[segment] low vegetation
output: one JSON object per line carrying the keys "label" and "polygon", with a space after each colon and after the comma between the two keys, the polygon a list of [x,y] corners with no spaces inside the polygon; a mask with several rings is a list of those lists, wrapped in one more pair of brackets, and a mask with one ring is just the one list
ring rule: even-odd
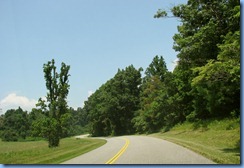
{"label": "low vegetation", "polygon": [[56,164],[61,163],[65,161],[80,155],[95,149],[105,144],[107,140],[95,139],[82,139],[68,138],[64,138],[66,139],[61,139],[59,148],[48,148],[48,141],[41,141],[19,142],[8,142],[0,141],[0,163],[3,164]]}
{"label": "low vegetation", "polygon": [[185,122],[187,123],[179,124],[177,125],[167,132],[162,132],[150,135],[167,140],[173,142],[197,152],[219,164],[240,164],[240,119],[226,119],[224,120],[213,120],[201,121],[193,123]]}

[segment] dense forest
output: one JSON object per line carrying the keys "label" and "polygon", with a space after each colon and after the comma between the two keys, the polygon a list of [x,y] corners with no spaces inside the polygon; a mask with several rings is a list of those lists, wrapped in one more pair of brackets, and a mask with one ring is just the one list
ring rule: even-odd
{"label": "dense forest", "polygon": [[39,124],[41,120],[49,115],[46,114],[57,109],[62,109],[66,112],[56,121],[61,123],[62,130],[58,136],[65,137],[87,132],[94,136],[100,136],[119,135],[139,133],[150,133],[162,130],[166,131],[176,124],[187,121],[192,122],[213,118],[223,119],[229,117],[240,117],[240,2],[237,0],[188,0],[187,4],[175,6],[171,9],[172,16],[169,16],[167,12],[163,10],[158,10],[154,17],[163,19],[158,21],[164,22],[165,18],[177,18],[182,22],[178,28],[178,33],[173,36],[174,42],[173,48],[177,53],[178,63],[173,72],[168,71],[163,56],[155,56],[147,68],[143,72],[143,68],[136,69],[133,65],[118,70],[114,77],[110,79],[93,93],[85,103],[84,107],[76,110],[58,104],[62,104],[68,94],[67,91],[61,100],[57,99],[57,104],[48,106],[49,108],[44,107],[45,103],[40,100],[38,106],[28,113],[20,108],[15,110],[8,110],[5,114],[0,117],[0,131],[2,140],[11,141],[15,141],[29,137],[47,137],[39,131],[41,128],[45,129],[42,122],[42,128]]}

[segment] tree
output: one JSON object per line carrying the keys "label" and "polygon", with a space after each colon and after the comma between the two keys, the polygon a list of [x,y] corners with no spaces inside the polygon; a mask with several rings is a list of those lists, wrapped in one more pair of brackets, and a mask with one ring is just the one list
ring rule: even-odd
{"label": "tree", "polygon": [[155,56],[147,69],[146,69],[144,78],[143,83],[141,87],[140,100],[140,110],[138,110],[136,115],[134,119],[133,120],[134,126],[137,132],[148,132],[148,133],[156,131],[162,128],[164,122],[164,118],[166,114],[163,109],[162,106],[164,106],[166,102],[165,95],[167,98],[167,85],[166,83],[169,73],[166,66],[164,59],[161,55],[161,57]]}
{"label": "tree", "polygon": [[2,140],[5,141],[17,141],[20,139],[24,139],[29,135],[30,125],[28,118],[28,115],[26,111],[23,111],[19,106],[19,108],[15,110],[16,109],[6,110],[8,111],[4,114],[2,124]]}
{"label": "tree", "polygon": [[[178,64],[172,73],[167,70],[163,57],[155,56],[153,60],[145,72],[145,77],[141,79],[140,74],[140,70],[136,70],[133,66],[128,67],[124,70],[118,70],[117,74],[98,89],[85,103],[83,110],[87,113],[91,134],[95,136],[128,134],[134,131],[141,133],[158,131],[163,128],[167,130],[171,127],[186,120],[192,121],[193,120],[221,117],[240,116],[240,9],[240,2],[237,0],[215,0],[211,1],[203,0],[188,0],[187,4],[175,6],[171,9],[173,16],[181,20],[181,24],[178,28],[178,33],[173,36],[174,44],[173,48],[178,52]],[[165,17],[170,17],[165,11],[159,10],[155,16],[156,18]]]}
{"label": "tree", "polygon": [[[171,10],[174,16],[180,19],[182,23],[178,28],[178,33],[174,35],[174,47],[175,51],[179,52],[177,56],[179,60],[178,64],[173,73],[176,86],[178,91],[172,96],[176,109],[175,114],[178,115],[178,121],[184,121],[184,119],[193,119],[196,117],[199,119],[207,119],[205,118],[220,116],[225,117],[230,115],[231,111],[235,111],[238,113],[240,89],[238,85],[240,73],[240,56],[238,38],[240,26],[240,1],[236,0],[216,0],[212,1],[200,0],[188,0],[187,4],[178,5],[173,7]],[[156,18],[167,17],[167,13],[160,9],[155,16]]]}
{"label": "tree", "polygon": [[49,143],[49,147],[55,147],[59,146],[59,143],[61,136],[62,138],[63,130],[62,126],[66,120],[67,116],[68,117],[67,113],[68,109],[67,101],[66,101],[69,90],[70,85],[68,83],[69,72],[70,66],[68,66],[64,63],[61,64],[61,66],[60,73],[57,73],[56,70],[55,62],[53,59],[52,61],[48,61],[48,63],[43,66],[44,77],[46,81],[46,87],[48,91],[46,98],[47,100],[47,105],[45,105],[45,101],[40,99],[38,104],[45,113],[46,117],[39,121],[34,124],[37,127],[41,127],[42,129],[41,134],[47,138]]}
{"label": "tree", "polygon": [[68,110],[68,113],[63,117],[62,118],[63,137],[67,137],[77,135],[82,134],[87,132],[87,115],[86,111],[81,108],[77,108],[77,110],[74,109],[70,107]]}
{"label": "tree", "polygon": [[161,96],[161,92],[163,88],[163,84],[160,80],[159,76],[155,75],[157,76],[153,76],[145,83],[144,83],[142,91],[140,97],[140,110],[136,113],[138,113],[136,117],[133,119],[134,125],[135,128],[137,132],[153,132],[159,129],[162,125],[163,121],[163,117],[161,112],[158,107],[159,107],[159,104],[157,100]]}
{"label": "tree", "polygon": [[94,136],[120,135],[125,134],[130,134],[134,132],[131,121],[134,116],[134,112],[139,109],[139,99],[141,80],[141,68],[135,69],[133,65],[131,65],[122,70],[119,69],[115,76],[109,80],[97,90],[94,94],[89,97],[88,101],[85,102],[84,110],[88,113],[88,118],[90,122],[90,133]]}
{"label": "tree", "polygon": [[161,82],[163,82],[166,74],[168,71],[166,65],[166,64],[163,57],[161,56],[156,55],[153,59],[153,60],[148,67],[145,72],[145,76],[146,75],[144,79],[146,80],[149,79],[150,81],[150,78],[154,76],[158,76]]}
{"label": "tree", "polygon": [[4,115],[0,115],[0,136],[1,138],[1,133],[4,128]]}
{"label": "tree", "polygon": [[[203,117],[226,117],[232,115],[239,116],[240,112],[240,31],[236,31],[234,34],[230,33],[226,35],[224,44],[219,45],[220,51],[217,61],[211,60],[204,66],[193,69],[199,75],[192,80],[192,86],[193,90],[198,97],[194,100],[194,105],[195,109],[194,115],[199,118]],[[205,102],[205,106],[199,109],[200,102]]]}

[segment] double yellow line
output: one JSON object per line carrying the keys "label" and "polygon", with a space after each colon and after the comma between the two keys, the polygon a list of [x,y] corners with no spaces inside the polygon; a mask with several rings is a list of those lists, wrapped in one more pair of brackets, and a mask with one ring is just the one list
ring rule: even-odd
{"label": "double yellow line", "polygon": [[107,160],[106,164],[113,164],[126,150],[129,145],[130,141],[126,138],[121,138],[124,139],[126,142],[124,146],[123,146],[117,154],[108,161]]}

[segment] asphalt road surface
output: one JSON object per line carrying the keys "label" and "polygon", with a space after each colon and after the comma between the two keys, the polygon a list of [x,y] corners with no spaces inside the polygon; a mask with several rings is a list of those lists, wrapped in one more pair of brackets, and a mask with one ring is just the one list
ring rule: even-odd
{"label": "asphalt road surface", "polygon": [[99,148],[77,157],[63,163],[61,164],[216,164],[208,159],[200,155],[185,148],[170,142],[156,138],[152,137],[142,136],[124,136],[120,137],[103,138],[107,140],[107,143]]}

